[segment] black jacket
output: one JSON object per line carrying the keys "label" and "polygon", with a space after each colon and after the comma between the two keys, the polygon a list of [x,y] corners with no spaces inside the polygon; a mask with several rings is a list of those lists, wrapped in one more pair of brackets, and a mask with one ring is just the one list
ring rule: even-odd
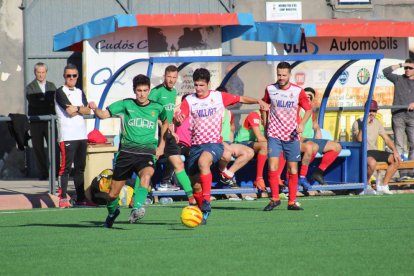
{"label": "black jacket", "polygon": [[27,116],[23,114],[14,114],[10,113],[8,116],[11,118],[11,122],[7,122],[8,124],[9,130],[12,136],[16,141],[18,146],[18,149],[23,151],[28,145],[28,141],[30,137],[28,133],[29,129],[29,122]]}
{"label": "black jacket", "polygon": [[46,90],[44,94],[38,84],[37,80],[34,80],[26,86],[26,97],[28,101],[28,116],[37,115],[48,115],[55,114],[54,101],[56,86],[52,82],[46,81]]}

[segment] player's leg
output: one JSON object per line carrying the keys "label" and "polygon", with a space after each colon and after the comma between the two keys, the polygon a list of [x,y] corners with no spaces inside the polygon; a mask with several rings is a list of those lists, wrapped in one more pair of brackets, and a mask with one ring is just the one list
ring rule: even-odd
{"label": "player's leg", "polygon": [[173,165],[175,174],[179,183],[180,183],[184,190],[188,198],[189,202],[190,205],[195,203],[192,189],[191,182],[185,170],[184,162],[182,160],[180,155],[172,155],[168,157],[168,159],[172,165]]}
{"label": "player's leg", "polygon": [[319,151],[320,153],[322,148],[323,157],[319,166],[315,171],[312,176],[312,178],[319,182],[321,184],[328,184],[323,180],[323,175],[326,169],[334,162],[341,151],[342,147],[339,143],[322,139],[315,139],[319,146]]}
{"label": "player's leg", "polygon": [[267,142],[254,142],[253,145],[253,149],[256,154],[257,152],[256,158],[257,162],[256,167],[256,179],[254,183],[256,187],[263,191],[266,191],[266,188],[263,176],[264,167],[267,159]]}
{"label": "player's leg", "polygon": [[113,224],[115,220],[119,215],[120,214],[119,205],[119,201],[118,197],[120,192],[122,188],[125,184],[127,180],[121,180],[119,181],[112,179],[111,184],[111,186],[110,190],[108,194],[108,201],[107,205],[108,215],[105,221],[104,226],[106,228],[112,228]]}
{"label": "player's leg", "polygon": [[275,138],[270,137],[268,141],[268,180],[271,192],[271,199],[267,206],[264,209],[264,211],[271,211],[280,205],[279,190],[279,181],[277,177],[277,170],[279,167],[279,157],[282,151],[282,145],[280,140]]}
{"label": "player's leg", "polygon": [[139,162],[146,165],[138,167],[138,177],[136,177],[140,179],[140,185],[137,190],[138,194],[134,199],[134,206],[132,210],[128,220],[130,223],[134,223],[138,220],[143,218],[145,214],[145,209],[143,208],[146,199],[148,195],[148,188],[150,185],[151,179],[154,173],[154,165],[147,166],[148,162]]}
{"label": "player's leg", "polygon": [[310,163],[314,160],[316,153],[318,152],[319,146],[315,143],[309,140],[304,140],[300,145],[300,151],[303,153],[301,165],[299,176],[299,184],[304,187],[305,193],[310,187],[311,189],[311,186],[306,177],[307,175]]}
{"label": "player's leg", "polygon": [[[232,179],[234,178],[234,174],[249,162],[254,156],[254,150],[251,148],[247,146],[240,144],[231,144],[230,147],[234,155],[235,159],[231,166],[229,167],[227,171],[231,173],[232,177]],[[239,187],[235,181],[234,180],[231,186],[235,188]]]}
{"label": "player's leg", "polygon": [[289,193],[288,210],[304,210],[300,206],[296,201],[296,197],[298,186],[298,164],[301,160],[300,145],[299,141],[289,141],[287,142],[283,142],[283,149],[288,165],[288,182]]}
{"label": "player's leg", "polygon": [[223,141],[224,151],[221,158],[218,162],[218,167],[220,175],[220,183],[223,185],[228,185],[228,186],[237,188],[237,185],[233,179],[234,179],[234,172],[228,169],[227,167],[231,160],[234,154],[233,150],[229,144]]}

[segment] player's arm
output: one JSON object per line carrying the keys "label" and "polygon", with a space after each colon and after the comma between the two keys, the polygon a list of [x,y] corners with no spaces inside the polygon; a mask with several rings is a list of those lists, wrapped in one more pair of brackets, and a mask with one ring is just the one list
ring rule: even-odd
{"label": "player's arm", "polygon": [[79,113],[81,115],[90,115],[91,113],[91,108],[90,108],[86,98],[86,96],[84,92],[82,92],[82,101],[83,105],[81,106],[77,106],[77,113]]}
{"label": "player's arm", "polygon": [[174,123],[176,126],[180,126],[188,116],[189,114],[189,105],[186,99],[184,99],[181,104],[180,106],[180,110],[174,117]]}
{"label": "player's arm", "polygon": [[234,116],[232,112],[230,112],[230,142],[232,142],[233,144],[234,140],[235,128],[234,120]]}
{"label": "player's arm", "polygon": [[103,119],[109,118],[111,117],[111,113],[106,109],[107,110],[102,110],[97,107],[96,103],[92,101],[88,105],[90,109],[94,111],[95,114],[98,118]]}
{"label": "player's arm", "polygon": [[302,133],[304,129],[304,127],[306,123],[311,116],[313,111],[312,112],[312,107],[308,99],[304,90],[302,90],[299,95],[299,106],[303,108],[305,111],[305,113],[301,121],[297,126],[297,131],[298,133]]}
{"label": "player's arm", "polygon": [[169,127],[169,124],[167,119],[165,117],[165,119],[162,123],[160,130],[160,134],[161,140],[160,138],[159,144],[156,150],[156,157],[157,159],[162,155],[164,154],[165,145],[166,141],[166,134]]}
{"label": "player's arm", "polygon": [[322,139],[322,133],[319,125],[316,119],[317,118],[313,119],[312,117],[313,121],[312,127],[315,132],[315,138],[318,139]]}
{"label": "player's arm", "polygon": [[401,157],[396,147],[395,146],[394,142],[392,140],[389,136],[389,135],[384,132],[385,133],[381,133],[380,135],[383,139],[386,145],[391,149],[393,153],[394,161],[398,164],[402,161],[401,158]]}

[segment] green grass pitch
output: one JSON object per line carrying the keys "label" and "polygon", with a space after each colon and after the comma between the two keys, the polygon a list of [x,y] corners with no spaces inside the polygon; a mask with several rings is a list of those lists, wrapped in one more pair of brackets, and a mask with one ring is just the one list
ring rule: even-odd
{"label": "green grass pitch", "polygon": [[271,212],[262,212],[268,200],[246,201],[237,202],[224,200],[212,202],[213,210],[207,225],[192,229],[185,228],[180,221],[180,212],[186,203],[180,202],[169,205],[152,205],[147,208],[146,216],[138,223],[130,225],[127,221],[130,210],[123,207],[113,229],[104,229],[102,225],[107,213],[106,208],[40,209],[21,211],[0,211],[0,275],[207,275],[412,275],[414,270],[414,193],[389,196],[312,197],[299,199],[306,211],[298,212],[286,210],[286,201],[277,209]]}

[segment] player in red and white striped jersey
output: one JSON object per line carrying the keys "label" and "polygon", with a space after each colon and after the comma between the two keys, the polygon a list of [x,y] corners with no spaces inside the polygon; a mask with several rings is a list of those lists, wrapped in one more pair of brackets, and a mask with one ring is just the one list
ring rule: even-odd
{"label": "player in red and white striped jersey", "polygon": [[210,72],[204,68],[194,70],[193,77],[195,93],[187,97],[182,103],[180,108],[180,112],[175,118],[176,123],[180,124],[186,117],[190,117],[190,121],[192,136],[192,145],[188,162],[189,174],[192,180],[194,196],[203,213],[203,223],[205,224],[208,217],[211,211],[210,201],[212,177],[210,166],[219,161],[223,153],[223,147],[221,134],[223,111],[225,107],[238,102],[248,104],[260,104],[262,109],[268,110],[268,104],[262,101],[246,96],[239,96],[213,90],[209,90],[210,78]]}
{"label": "player in red and white striped jersey", "polygon": [[[288,164],[289,195],[288,210],[303,210],[296,201],[296,196],[298,185],[298,163],[301,159],[299,136],[303,131],[305,123],[311,115],[312,109],[311,105],[303,89],[295,84],[290,83],[291,70],[289,62],[280,62],[277,67],[277,82],[266,87],[265,94],[263,100],[271,105],[268,117],[268,126],[267,130],[268,140],[268,175],[269,183],[272,193],[272,198],[270,202],[264,209],[264,211],[270,211],[279,206],[280,204],[278,179],[276,170],[278,168],[280,152],[283,151]],[[300,106],[306,111],[302,121],[298,123],[297,119]]]}

